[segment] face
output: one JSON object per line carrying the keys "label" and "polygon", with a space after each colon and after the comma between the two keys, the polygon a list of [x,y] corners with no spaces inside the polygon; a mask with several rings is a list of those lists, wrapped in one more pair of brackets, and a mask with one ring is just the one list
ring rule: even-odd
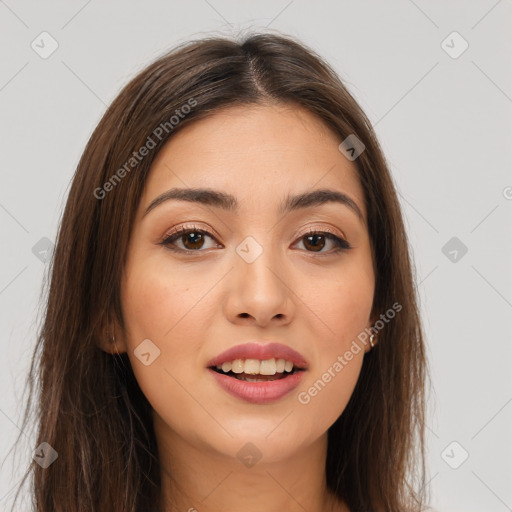
{"label": "face", "polygon": [[[341,141],[318,118],[296,106],[233,107],[182,129],[165,145],[152,165],[133,228],[121,290],[123,311],[127,326],[125,336],[115,338],[127,352],[140,387],[153,408],[157,437],[171,449],[176,438],[218,456],[236,457],[241,447],[251,441],[268,462],[283,458],[319,440],[345,408],[359,376],[366,347],[350,350],[358,335],[369,326],[375,282],[363,191],[354,166],[337,148]],[[209,362],[226,350],[246,342],[282,344],[301,355],[308,367],[270,384],[254,383],[222,375],[208,368]],[[233,196],[225,204],[178,199],[153,201],[170,189],[204,188]],[[295,207],[281,210],[287,198],[322,189],[337,192],[345,201],[295,202]],[[222,382],[235,383],[237,392],[228,391]],[[266,360],[277,353],[272,352],[259,354]],[[292,378],[292,385],[280,383]],[[274,359],[294,359],[292,355]]]}

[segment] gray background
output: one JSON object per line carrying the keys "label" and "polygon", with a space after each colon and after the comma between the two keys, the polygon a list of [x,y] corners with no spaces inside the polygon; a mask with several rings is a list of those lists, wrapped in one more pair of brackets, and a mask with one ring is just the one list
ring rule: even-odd
{"label": "gray background", "polygon": [[[86,142],[105,109],[126,82],[154,58],[178,42],[204,35],[238,33],[241,29],[276,30],[296,36],[324,56],[340,74],[373,123],[387,157],[401,197],[414,254],[434,390],[429,400],[428,461],[432,506],[443,512],[500,512],[512,509],[512,385],[511,380],[512,236],[511,114],[512,110],[512,0],[488,1],[289,1],[229,2],[220,0],[172,1],[48,2],[0,0],[0,37],[1,173],[0,206],[2,261],[0,277],[1,334],[0,383],[0,458],[4,462],[0,477],[0,510],[12,502],[13,490],[34,449],[31,431],[23,432],[24,450],[18,468],[8,451],[19,430],[23,385],[35,338],[37,307],[46,264],[31,251],[34,246],[44,249],[44,236],[54,242],[69,183]],[[45,60],[31,48],[32,41],[40,46],[43,30],[58,42],[58,49]],[[442,43],[455,30],[470,46],[457,58],[450,57],[463,48],[463,41],[455,36]]]}

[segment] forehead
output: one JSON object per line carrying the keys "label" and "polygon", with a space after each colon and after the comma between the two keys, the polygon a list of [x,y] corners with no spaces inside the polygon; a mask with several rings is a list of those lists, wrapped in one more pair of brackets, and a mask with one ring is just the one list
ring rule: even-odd
{"label": "forehead", "polygon": [[351,196],[358,204],[364,215],[363,193],[355,165],[344,157],[338,149],[341,139],[319,118],[303,108],[293,105],[258,105],[230,107],[189,125],[174,135],[160,151],[153,163],[146,185],[142,203],[147,205],[154,197],[173,187],[205,187],[226,191],[237,197],[241,204],[255,202],[280,202],[285,195],[299,193],[315,188],[334,188]]}

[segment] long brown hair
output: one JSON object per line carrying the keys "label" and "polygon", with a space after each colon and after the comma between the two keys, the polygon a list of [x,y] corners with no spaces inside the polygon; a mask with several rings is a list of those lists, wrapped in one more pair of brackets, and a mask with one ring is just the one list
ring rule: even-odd
{"label": "long brown hair", "polygon": [[[351,511],[420,511],[425,499],[424,407],[427,366],[412,265],[401,210],[387,165],[369,120],[332,68],[313,51],[290,37],[268,33],[247,35],[242,41],[211,37],[184,43],[154,61],[124,87],[95,128],[75,171],[50,266],[50,279],[44,314],[27,381],[31,388],[23,419],[26,424],[37,384],[37,444],[48,443],[59,455],[46,469],[33,460],[22,481],[32,474],[31,494],[36,512],[153,512],[159,502],[160,484],[159,464],[149,402],[140,390],[126,354],[110,354],[100,349],[98,340],[104,335],[110,318],[125,329],[120,297],[120,282],[135,214],[152,163],[165,142],[183,127],[231,106],[270,103],[297,104],[320,117],[341,140],[354,133],[367,149],[354,161],[364,193],[376,277],[373,313],[375,317],[398,302],[403,308],[381,332],[377,346],[365,355],[360,377],[346,409],[328,431],[327,486],[348,505]],[[143,158],[139,158],[142,146],[150,147]]]}

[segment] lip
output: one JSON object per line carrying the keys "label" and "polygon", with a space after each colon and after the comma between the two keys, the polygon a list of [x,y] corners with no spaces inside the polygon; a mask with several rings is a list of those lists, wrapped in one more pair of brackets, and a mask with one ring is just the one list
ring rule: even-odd
{"label": "lip", "polygon": [[277,359],[284,359],[292,362],[296,368],[307,369],[308,364],[305,358],[299,353],[290,347],[279,343],[272,343],[262,344],[255,342],[251,342],[235,346],[223,352],[208,362],[206,367],[214,367],[228,361],[232,361],[236,359],[252,359],[265,360],[274,358]]}
{"label": "lip", "polygon": [[268,404],[276,401],[282,398],[288,394],[300,384],[304,371],[298,371],[288,376],[274,381],[254,382],[243,381],[217,372],[209,367],[208,370],[213,376],[221,387],[231,395],[250,403],[257,404]]}

